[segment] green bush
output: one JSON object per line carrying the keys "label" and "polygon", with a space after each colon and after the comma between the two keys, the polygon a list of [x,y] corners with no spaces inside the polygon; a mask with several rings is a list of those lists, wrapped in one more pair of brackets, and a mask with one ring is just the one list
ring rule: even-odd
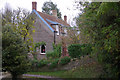
{"label": "green bush", "polygon": [[49,67],[50,68],[56,68],[58,64],[59,60],[60,59],[54,59],[56,60],[52,61]]}
{"label": "green bush", "polygon": [[10,73],[12,78],[14,78],[11,80],[15,79],[18,75],[21,75],[27,72],[29,68],[30,64],[29,65],[29,60],[27,58],[27,54],[29,49],[28,48],[26,42],[23,41],[23,39],[20,34],[13,30],[13,26],[5,24],[7,25],[3,26],[2,27],[2,45],[3,43],[2,48],[2,56],[1,55],[0,57],[2,57],[2,69],[5,71],[11,72]]}
{"label": "green bush", "polygon": [[35,59],[33,60],[31,60],[31,66],[35,66],[36,68],[36,66],[38,63],[39,62]]}
{"label": "green bush", "polygon": [[46,55],[47,57],[48,58],[59,58],[61,55],[61,44],[56,44],[58,45],[53,44],[53,48],[54,50],[49,52],[48,51]]}
{"label": "green bush", "polygon": [[63,65],[64,65],[70,62],[71,58],[67,56],[66,56],[62,58],[61,57],[60,64]]}
{"label": "green bush", "polygon": [[61,44],[57,44],[55,48],[54,47],[54,51],[58,52],[58,57],[61,57]]}
{"label": "green bush", "polygon": [[37,64],[37,68],[38,66],[39,68],[47,65],[48,63],[48,61],[44,59],[40,60]]}
{"label": "green bush", "polygon": [[82,54],[83,56],[86,55],[90,54],[92,51],[92,45],[90,44],[84,44],[82,45],[81,46]]}
{"label": "green bush", "polygon": [[75,58],[79,57],[81,49],[79,44],[73,44],[68,47],[68,51],[69,55],[73,58]]}
{"label": "green bush", "polygon": [[58,58],[59,56],[58,52],[56,51],[50,51],[49,53],[48,51],[46,55],[48,59]]}
{"label": "green bush", "polygon": [[93,46],[90,44],[73,44],[68,47],[68,51],[69,55],[73,58],[79,58],[81,56],[87,55],[91,53],[92,49],[91,47]]}

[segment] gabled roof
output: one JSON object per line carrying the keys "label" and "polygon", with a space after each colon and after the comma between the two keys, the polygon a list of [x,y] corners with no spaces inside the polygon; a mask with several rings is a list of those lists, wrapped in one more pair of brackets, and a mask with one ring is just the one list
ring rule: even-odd
{"label": "gabled roof", "polygon": [[63,20],[51,15],[49,15],[45,13],[40,12],[35,10],[32,11],[35,12],[38,17],[43,20],[44,23],[49,27],[52,32],[55,31],[55,28],[51,26],[53,25],[57,25],[58,24],[62,26],[71,27],[69,26],[71,25],[67,24],[68,23]]}

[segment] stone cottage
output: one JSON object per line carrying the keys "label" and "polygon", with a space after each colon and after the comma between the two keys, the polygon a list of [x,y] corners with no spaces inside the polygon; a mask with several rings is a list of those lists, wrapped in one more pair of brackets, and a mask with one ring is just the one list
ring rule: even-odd
{"label": "stone cottage", "polygon": [[48,15],[48,14],[37,11],[37,2],[32,2],[32,13],[36,14],[35,15],[35,25],[34,23],[35,29],[35,33],[33,35],[33,42],[41,42],[43,41],[47,44],[45,45],[41,45],[40,47],[39,54],[42,55],[46,54],[47,51],[52,51],[53,49],[52,44],[54,43],[56,44],[60,42],[61,40],[62,33],[63,34],[65,34],[66,36],[67,32],[67,27],[71,27],[70,26],[67,22],[67,16],[64,16],[64,20],[58,18],[57,16],[57,12],[56,10],[52,10],[52,15]]}

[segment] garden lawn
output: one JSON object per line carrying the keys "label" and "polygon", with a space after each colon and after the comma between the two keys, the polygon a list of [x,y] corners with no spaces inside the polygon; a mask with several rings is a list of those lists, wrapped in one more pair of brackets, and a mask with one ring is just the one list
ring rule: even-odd
{"label": "garden lawn", "polygon": [[25,74],[29,74],[40,75],[52,76],[55,77],[64,77],[63,73],[67,72],[65,71],[54,71],[52,72],[29,72]]}
{"label": "garden lawn", "polygon": [[92,63],[83,65],[82,65],[76,68],[74,68],[71,70],[65,71],[61,71],[47,72],[29,72],[26,74],[33,74],[36,75],[34,74],[39,75],[43,75],[56,77],[63,78],[99,78],[102,73],[102,69],[101,65],[95,62]]}

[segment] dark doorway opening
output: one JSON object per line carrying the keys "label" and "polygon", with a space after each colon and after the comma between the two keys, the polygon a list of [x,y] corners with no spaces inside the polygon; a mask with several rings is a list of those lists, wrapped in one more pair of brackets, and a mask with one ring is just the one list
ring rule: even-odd
{"label": "dark doorway opening", "polygon": [[42,45],[41,48],[41,53],[45,53],[45,45]]}

